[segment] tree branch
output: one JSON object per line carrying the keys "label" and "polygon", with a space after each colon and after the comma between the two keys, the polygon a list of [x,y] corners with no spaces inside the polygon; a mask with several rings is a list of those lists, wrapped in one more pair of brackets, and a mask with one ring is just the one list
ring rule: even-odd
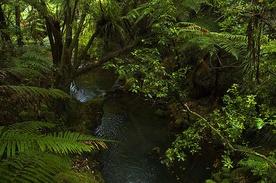
{"label": "tree branch", "polygon": [[273,169],[276,169],[276,165],[271,159],[264,155],[253,151],[237,149],[233,147],[233,146],[218,130],[209,123],[207,119],[204,118],[204,117],[197,113],[191,110],[190,109],[187,104],[184,104],[186,111],[198,117],[203,120],[208,127],[218,135],[221,139],[230,149],[231,150],[235,152],[238,152],[250,154],[261,158],[268,162]]}
{"label": "tree branch", "polygon": [[109,54],[106,55],[98,59],[99,60],[92,61],[87,64],[83,65],[83,67],[78,70],[76,75],[79,76],[85,73],[90,71],[92,69],[103,64],[108,61],[116,57],[117,57],[122,54],[129,51],[135,47],[140,41],[141,40],[136,40],[124,48],[119,50],[114,51]]}

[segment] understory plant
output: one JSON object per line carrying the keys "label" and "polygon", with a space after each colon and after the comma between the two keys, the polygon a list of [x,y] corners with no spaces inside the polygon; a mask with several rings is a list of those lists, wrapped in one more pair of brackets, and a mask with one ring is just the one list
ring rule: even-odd
{"label": "understory plant", "polygon": [[[0,69],[0,107],[1,111],[0,122],[0,178],[1,182],[31,182],[36,183],[43,182],[47,183],[56,182],[61,179],[54,179],[57,174],[70,170],[73,166],[73,162],[71,158],[75,155],[81,155],[85,152],[93,152],[101,147],[106,148],[104,140],[92,136],[66,130],[66,127],[70,126],[70,120],[74,120],[73,115],[75,111],[73,99],[66,93],[58,89],[52,88],[50,84],[44,85],[40,82],[49,78],[42,73],[48,73],[43,68],[37,69],[32,63],[30,69],[24,65],[20,65],[20,67],[10,67]],[[39,63],[34,65],[39,67]]]}
{"label": "understory plant", "polygon": [[55,175],[68,170],[72,167],[73,162],[70,158],[70,155],[79,154],[86,152],[91,152],[97,148],[102,147],[107,148],[102,140],[95,137],[74,132],[60,132],[56,133],[52,132],[44,132],[55,128],[55,124],[47,122],[35,121],[25,121],[27,122],[17,123],[6,127],[2,126],[0,128],[0,144],[1,142],[0,151],[0,167],[1,181],[6,182],[43,182],[47,183],[51,182],[55,182]]}
{"label": "understory plant", "polygon": [[213,170],[213,179],[207,180],[208,183],[219,182],[239,182],[238,179],[250,182],[275,182],[276,180],[275,174],[276,168],[276,152],[272,142],[270,143],[261,142],[257,143],[258,137],[263,136],[269,129],[274,132],[270,134],[270,138],[275,135],[275,129],[276,125],[275,116],[275,112],[267,111],[259,111],[265,109],[262,107],[258,108],[263,105],[256,103],[256,95],[252,94],[243,95],[238,92],[238,85],[234,84],[223,98],[225,106],[220,109],[216,109],[208,118],[206,118],[193,111],[186,105],[186,111],[198,117],[196,121],[180,134],[178,135],[171,148],[167,150],[166,155],[168,159],[168,165],[173,162],[178,161],[186,161],[187,152],[193,155],[200,154],[202,145],[206,148],[206,143],[209,148],[217,152],[218,156],[215,158],[220,160],[213,163],[213,167],[208,167]]}

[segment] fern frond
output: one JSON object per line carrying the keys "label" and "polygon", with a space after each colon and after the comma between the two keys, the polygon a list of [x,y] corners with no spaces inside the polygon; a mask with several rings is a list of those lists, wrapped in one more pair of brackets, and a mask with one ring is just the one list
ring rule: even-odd
{"label": "fern frond", "polygon": [[35,121],[23,121],[25,122],[16,123],[8,126],[7,129],[12,130],[21,130],[23,132],[35,133],[44,128],[52,129],[52,128],[56,127],[56,124],[50,123],[51,122]]}
{"label": "fern frond", "polygon": [[[259,153],[250,148],[242,146],[236,146],[236,150],[235,148],[234,151],[244,154],[246,157],[247,155],[247,159],[241,161],[240,163],[244,165],[244,166],[248,166],[252,168],[262,168],[269,169],[269,167],[272,169],[275,169],[272,171],[275,171],[276,169],[276,163],[275,158],[272,158]],[[260,165],[260,167],[257,167],[257,165]],[[266,166],[269,165],[271,165],[270,166]],[[265,167],[262,167],[263,166]]]}
{"label": "fern frond", "polygon": [[17,65],[22,67],[33,68],[31,69],[41,70],[50,71],[52,66],[51,57],[48,52],[46,48],[42,46],[35,45],[29,45],[21,48],[21,51],[24,52],[20,57],[17,57],[16,61],[18,62]]}
{"label": "fern frond", "polygon": [[31,76],[32,77],[38,77],[43,78],[44,76],[39,72],[35,70],[27,68],[13,67],[15,68],[4,68],[0,70],[0,80],[5,80],[8,76],[25,77],[27,78]]}
{"label": "fern frond", "polygon": [[242,151],[241,152],[241,154],[243,154],[245,156],[249,156],[250,154],[248,153],[255,153],[255,151],[251,148],[244,146],[238,145],[233,146],[238,150]]}
{"label": "fern frond", "polygon": [[221,40],[218,40],[218,41],[217,45],[228,53],[232,55],[238,60],[238,58],[240,54],[241,49],[239,49],[235,46],[238,44],[232,41],[226,40],[219,39]]}
{"label": "fern frond", "polygon": [[69,95],[62,91],[57,89],[46,89],[37,87],[27,86],[23,86],[5,85],[1,85],[0,88],[0,94],[3,96],[20,100],[38,100],[47,98],[50,99],[69,99],[70,97]]}
{"label": "fern frond", "polygon": [[189,29],[198,30],[202,32],[209,33],[209,29],[208,31],[206,28],[199,26],[191,26],[193,25],[186,27]]}
{"label": "fern frond", "polygon": [[185,7],[193,10],[197,13],[200,9],[202,4],[207,3],[205,4],[209,3],[208,0],[195,0],[197,1],[193,0],[185,0],[187,1],[183,1],[184,8]]}
{"label": "fern frond", "polygon": [[[4,153],[8,157],[15,156],[17,152],[22,153],[30,149],[37,149],[43,152],[47,150],[48,151],[53,152],[59,154],[68,154],[72,153],[75,154],[79,154],[83,152],[89,152],[96,148],[99,148],[99,146],[106,148],[106,146],[103,139],[100,139],[95,137],[74,132],[62,132],[55,134],[41,135],[33,134],[35,133],[22,132],[22,130],[13,129],[11,130],[4,130],[0,131],[0,144],[2,144],[0,147],[0,157],[4,155]],[[90,142],[90,144],[86,144],[82,142]]]}
{"label": "fern frond", "polygon": [[39,152],[33,151],[29,151],[17,156],[11,157],[7,159],[0,161],[0,168],[1,182],[27,182],[38,183],[43,182],[48,183],[53,182],[53,177],[57,174],[70,168],[72,161],[67,157],[60,156],[48,153]]}
{"label": "fern frond", "polygon": [[103,148],[107,148],[105,142],[116,142],[112,140],[106,140],[89,135],[79,133],[75,132],[61,132],[57,135],[71,140],[79,141],[85,143],[85,144],[94,146],[97,148],[99,148],[100,145]]}
{"label": "fern frond", "polygon": [[[181,22],[177,24],[180,28],[178,35],[184,39],[186,39],[193,44],[189,44],[183,47],[184,49],[188,47],[194,46],[198,47],[202,50],[204,49],[212,55],[213,53],[217,52],[217,48],[220,48],[228,53],[238,59],[239,56],[243,49],[242,50],[243,45],[245,49],[245,44],[247,40],[246,36],[227,34],[229,33],[221,33],[211,32],[204,28],[193,23],[187,22]],[[238,41],[241,44],[237,44]]]}
{"label": "fern frond", "polygon": [[225,38],[230,40],[237,41],[245,43],[247,42],[247,37],[242,35],[238,35],[226,33],[222,32],[224,33],[211,32],[211,34],[217,37],[224,38],[225,40]]}

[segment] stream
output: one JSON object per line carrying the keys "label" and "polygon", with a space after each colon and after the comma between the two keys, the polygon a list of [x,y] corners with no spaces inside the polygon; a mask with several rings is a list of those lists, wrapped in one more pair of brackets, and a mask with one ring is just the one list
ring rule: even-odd
{"label": "stream", "polygon": [[159,148],[164,151],[168,146],[166,123],[154,116],[154,111],[140,98],[134,95],[118,94],[114,94],[114,96],[108,98],[104,106],[104,114],[102,120],[102,124],[97,128],[95,132],[98,137],[117,140],[120,143],[108,143],[108,151],[103,151],[103,173],[106,183],[164,183],[173,182],[173,177],[169,175],[165,166],[161,164],[157,156],[151,153],[153,148]]}
{"label": "stream", "polygon": [[[79,100],[83,102],[105,94],[107,96],[103,108],[103,112],[104,112],[101,123],[95,131],[95,135],[102,138],[117,140],[119,143],[108,143],[108,149],[102,151],[102,173],[106,183],[172,183],[177,182],[174,176],[169,174],[165,165],[161,164],[158,155],[152,153],[152,149],[158,149],[162,154],[168,148],[171,142],[168,138],[167,122],[164,118],[160,118],[154,115],[155,108],[153,108],[151,103],[143,99],[137,95],[112,91],[110,91],[114,83],[112,76],[108,76],[108,73],[91,73],[91,75],[77,81],[76,86],[77,90],[75,90],[73,95]],[[96,75],[106,76],[107,80],[99,80],[95,79]]]}

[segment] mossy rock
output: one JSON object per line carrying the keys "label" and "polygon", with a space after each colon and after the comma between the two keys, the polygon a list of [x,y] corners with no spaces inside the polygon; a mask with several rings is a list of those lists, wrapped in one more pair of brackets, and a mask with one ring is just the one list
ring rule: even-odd
{"label": "mossy rock", "polygon": [[184,123],[185,125],[185,120],[183,118],[179,118],[175,120],[175,125],[179,127],[183,125]]}
{"label": "mossy rock", "polygon": [[72,128],[82,133],[86,133],[91,134],[92,131],[101,123],[101,119],[103,114],[103,106],[105,99],[106,98],[97,98],[93,99],[83,103],[80,103],[78,106],[78,123],[71,127]]}
{"label": "mossy rock", "polygon": [[135,78],[130,78],[128,79],[127,79],[125,84],[124,87],[127,91],[128,90],[131,88],[135,81]]}
{"label": "mossy rock", "polygon": [[96,98],[92,100],[86,102],[86,108],[84,112],[85,112],[85,126],[89,129],[93,129],[99,125],[100,124],[103,113],[103,106],[105,99],[106,98]]}
{"label": "mossy rock", "polygon": [[118,77],[119,82],[120,81],[122,81],[126,80],[126,74],[120,74]]}
{"label": "mossy rock", "polygon": [[55,181],[59,183],[104,183],[105,181],[103,180],[102,176],[99,171],[83,172],[76,172],[72,170],[67,170],[69,171],[58,173],[55,177]]}
{"label": "mossy rock", "polygon": [[166,111],[159,109],[157,109],[154,113],[157,117],[162,118],[166,117]]}
{"label": "mossy rock", "polygon": [[102,107],[104,103],[105,99],[104,97],[100,98],[95,98],[87,102],[91,105],[98,106],[98,107]]}

